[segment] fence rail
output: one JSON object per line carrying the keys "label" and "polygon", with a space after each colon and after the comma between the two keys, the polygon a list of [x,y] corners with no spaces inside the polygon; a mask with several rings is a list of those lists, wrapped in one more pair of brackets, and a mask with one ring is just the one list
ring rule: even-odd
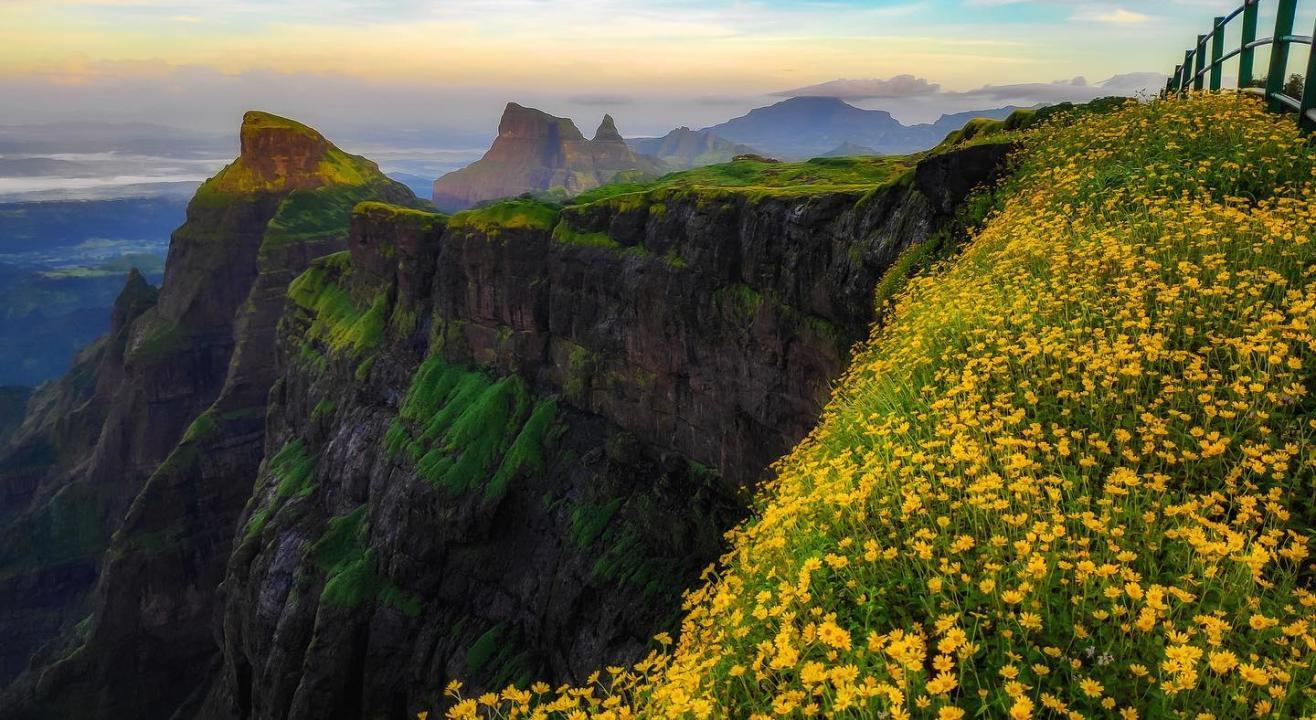
{"label": "fence rail", "polygon": [[[1176,96],[1192,91],[1221,91],[1223,63],[1239,57],[1238,87],[1241,91],[1254,92],[1262,96],[1271,110],[1277,112],[1297,111],[1299,126],[1306,131],[1316,131],[1316,47],[1311,36],[1294,34],[1298,0],[1277,0],[1277,16],[1273,34],[1269,37],[1257,38],[1260,0],[1244,0],[1244,4],[1225,16],[1215,17],[1210,34],[1198,35],[1194,47],[1186,51],[1183,64],[1177,65],[1163,93],[1164,97]],[[1308,45],[1308,63],[1301,97],[1294,97],[1286,92],[1287,70],[1293,45]],[[1264,88],[1253,88],[1256,49],[1270,45],[1271,53],[1268,71],[1264,77]],[[1225,51],[1225,26],[1242,17],[1241,39],[1239,47],[1229,52]]]}

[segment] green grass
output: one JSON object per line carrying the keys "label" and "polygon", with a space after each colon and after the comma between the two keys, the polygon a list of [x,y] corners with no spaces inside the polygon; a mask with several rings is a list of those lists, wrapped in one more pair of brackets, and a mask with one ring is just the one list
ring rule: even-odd
{"label": "green grass", "polygon": [[568,220],[564,218],[554,227],[552,235],[554,241],[565,244],[612,249],[621,248],[620,244],[606,232],[580,232],[572,228]]}
{"label": "green grass", "polygon": [[451,365],[437,357],[430,357],[417,370],[395,420],[386,433],[384,444],[387,451],[395,455],[405,452],[422,478],[455,494],[483,488],[486,501],[493,503],[502,498],[510,481],[527,470],[543,469],[542,447],[549,438],[556,410],[552,401],[533,402],[525,382],[515,375],[494,379],[477,370]]}
{"label": "green grass", "polygon": [[559,206],[532,199],[518,199],[498,202],[484,207],[463,211],[455,214],[448,220],[448,228],[453,229],[473,229],[492,236],[503,230],[531,229],[549,231],[556,225],[560,210]]}
{"label": "green grass", "polygon": [[556,417],[556,403],[550,399],[538,402],[503,458],[498,468],[486,486],[484,499],[486,504],[494,504],[503,497],[511,480],[525,473],[542,473],[545,469],[543,449],[553,428]]}
{"label": "green grass", "polygon": [[304,441],[299,438],[286,444],[281,451],[270,460],[270,473],[278,482],[276,489],[276,498],[283,498],[291,496],[304,497],[310,494],[314,488],[312,480],[316,463],[316,459],[307,453]]}
{"label": "green grass", "polygon": [[445,225],[448,219],[447,215],[426,210],[377,201],[363,201],[353,208],[353,215],[396,222],[410,223],[423,230],[428,230]]}
{"label": "green grass", "polygon": [[197,442],[213,436],[218,432],[219,428],[217,423],[209,410],[200,415],[194,420],[185,433],[183,438],[183,442]]}
{"label": "green grass", "polygon": [[290,299],[309,314],[311,322],[307,332],[308,337],[322,342],[334,353],[347,353],[358,358],[376,349],[385,337],[389,318],[389,301],[387,292],[377,293],[367,307],[357,301],[345,286],[350,274],[350,258],[345,251],[321,258],[291,283],[288,293]]}
{"label": "green grass", "polygon": [[1096,115],[1110,113],[1132,102],[1132,98],[1108,97],[1094,100],[1088,103],[1076,105],[1067,102],[1036,109],[1018,109],[1003,120],[984,118],[973,118],[962,128],[951,133],[933,150],[932,154],[984,144],[1011,142],[1018,132],[1030,129],[1050,120],[1069,123],[1087,115]]}
{"label": "green grass", "polygon": [[570,518],[570,532],[573,542],[582,549],[590,547],[599,539],[621,505],[621,498],[616,498],[605,503],[597,504],[583,504],[573,508]]}
{"label": "green grass", "polygon": [[331,415],[337,407],[335,401],[327,397],[321,399],[314,407],[312,411],[312,420],[317,421]]}
{"label": "green grass", "polygon": [[505,623],[499,623],[488,630],[477,638],[468,649],[465,660],[468,673],[474,674],[483,669],[498,651],[499,641],[505,630]]}
{"label": "green grass", "polygon": [[746,318],[752,318],[762,305],[764,299],[761,293],[746,284],[737,283],[714,291],[714,301],[717,305],[728,308],[740,316]]}
{"label": "green grass", "polygon": [[786,196],[819,194],[829,192],[867,192],[876,187],[896,182],[912,168],[916,161],[915,157],[850,157],[846,158],[818,158],[804,162],[772,163],[749,159],[673,173],[651,182],[609,184],[583,193],[571,201],[570,205],[580,205],[661,191],[730,191],[758,196]]}
{"label": "green grass", "polygon": [[378,196],[378,184],[372,183],[363,185],[331,185],[313,189],[292,191],[282,202],[276,214],[268,224],[261,250],[262,254],[294,243],[315,239],[345,236],[348,231],[351,214],[359,203]]}
{"label": "green grass", "polygon": [[320,602],[336,607],[355,608],[370,602],[376,602],[396,609],[410,616],[418,616],[423,608],[418,598],[400,589],[378,576],[374,551],[367,548],[369,529],[366,506],[362,505],[348,514],[332,518],[320,539],[312,546],[311,556],[316,565],[327,574]]}

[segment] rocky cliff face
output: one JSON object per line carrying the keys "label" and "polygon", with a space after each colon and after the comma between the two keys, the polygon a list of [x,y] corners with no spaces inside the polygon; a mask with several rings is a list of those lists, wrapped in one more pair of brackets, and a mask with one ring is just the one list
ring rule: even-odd
{"label": "rocky cliff face", "polygon": [[813,424],[852,343],[865,337],[872,319],[872,288],[902,250],[942,228],[969,188],[994,176],[1004,155],[1002,146],[981,146],[930,159],[899,181],[867,192],[768,193],[732,189],[652,191],[558,209],[522,201],[444,217],[367,203],[354,213],[349,252],[322,259],[291,285],[292,308],[278,332],[281,375],[271,394],[265,459],[241,521],[223,585],[223,666],[199,712],[204,718],[402,718],[435,706],[449,678],[489,688],[511,681],[580,679],[599,667],[636,658],[678,611],[680,593],[719,552],[721,534],[743,511],[740,493]]}
{"label": "rocky cliff face", "polygon": [[446,175],[434,182],[433,201],[443,211],[462,210],[490,200],[557,190],[568,197],[611,181],[618,173],[634,171],[650,174],[660,174],[664,169],[659,161],[633,153],[621,137],[611,117],[606,116],[593,140],[587,140],[569,119],[555,117],[540,111],[509,102],[501,119],[497,138],[483,158],[464,169]]}
{"label": "rocky cliff face", "polygon": [[187,221],[174,235],[159,297],[135,275],[116,305],[112,334],[82,353],[69,376],[42,390],[29,406],[29,416],[0,462],[3,551],[0,562],[0,634],[17,640],[0,651],[6,682],[32,657],[27,670],[0,695],[0,713],[7,717],[66,717],[76,713],[107,717],[156,717],[168,715],[185,699],[216,653],[207,628],[214,593],[230,543],[233,519],[245,500],[263,450],[265,401],[275,374],[271,349],[288,281],[315,257],[343,247],[349,208],[367,198],[414,204],[413,194],[385,178],[371,162],[345,154],[308,127],[271,115],[250,112],[243,120],[240,157],[200,188],[189,207]]}

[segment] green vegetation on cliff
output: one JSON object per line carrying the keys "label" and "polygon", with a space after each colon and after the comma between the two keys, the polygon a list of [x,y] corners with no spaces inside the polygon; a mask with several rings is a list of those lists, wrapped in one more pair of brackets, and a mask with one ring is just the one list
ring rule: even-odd
{"label": "green vegetation on cliff", "polygon": [[673,193],[703,191],[731,191],[763,196],[809,195],[830,192],[869,192],[875,187],[893,183],[910,171],[918,156],[896,157],[864,157],[818,158],[804,162],[769,162],[758,159],[746,159],[669,174],[653,182],[613,183],[583,193],[569,202],[573,205],[582,205],[633,194],[666,191]]}
{"label": "green vegetation on cliff", "polygon": [[311,554],[317,566],[326,573],[326,581],[320,598],[322,603],[341,608],[354,608],[369,602],[376,602],[396,609],[410,616],[420,615],[422,608],[420,600],[413,595],[402,590],[378,575],[374,551],[368,548],[369,525],[366,506],[362,505],[350,513],[330,519],[322,537],[311,547]]}
{"label": "green vegetation on cliff", "polygon": [[341,252],[317,260],[289,286],[288,297],[299,307],[308,313],[311,320],[307,333],[309,338],[322,342],[334,353],[348,352],[358,357],[375,349],[384,338],[388,323],[389,304],[386,292],[381,291],[367,304],[353,297],[347,286],[352,273],[349,253]]}
{"label": "green vegetation on cliff", "polygon": [[485,502],[494,503],[501,498],[511,480],[524,471],[544,469],[542,449],[551,436],[556,407],[552,400],[534,402],[523,380],[513,375],[494,380],[482,372],[451,365],[437,357],[428,358],[417,370],[409,390],[385,439],[386,450],[394,454],[405,452],[423,478],[456,494],[483,488]]}
{"label": "green vegetation on cliff", "polygon": [[494,236],[501,230],[535,229],[547,231],[554,227],[560,210],[559,206],[532,199],[517,199],[498,202],[478,208],[459,212],[451,216],[447,227],[454,229],[472,229]]}
{"label": "green vegetation on cliff", "polygon": [[760,491],[754,516],[730,535],[731,549],[688,599],[679,644],[659,636],[663,649],[597,687],[503,697],[486,704],[458,698],[451,718],[544,710],[544,717],[794,717],[1045,718],[1306,717],[1316,705],[1316,603],[1310,545],[1316,513],[1310,494],[1316,458],[1310,389],[1316,381],[1316,248],[1309,233],[1316,222],[1316,153],[1287,117],[1268,114],[1255,98],[1202,95],[1041,124],[1019,134],[1019,165],[997,210],[960,254],[911,282],[900,294],[886,322],[856,358],[816,430],[776,467],[776,478]]}

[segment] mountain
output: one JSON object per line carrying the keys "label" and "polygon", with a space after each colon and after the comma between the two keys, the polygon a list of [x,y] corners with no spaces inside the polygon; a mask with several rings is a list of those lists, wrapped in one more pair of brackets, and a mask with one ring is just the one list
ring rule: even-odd
{"label": "mountain", "polygon": [[819,156],[846,142],[871,147],[885,153],[898,154],[914,149],[904,137],[905,127],[884,111],[859,109],[836,98],[820,97],[798,97],[753,110],[742,116],[705,129],[709,132],[735,142],[749,145],[769,154],[790,158],[805,158]]}
{"label": "mountain", "polygon": [[729,141],[706,130],[693,131],[686,126],[673,130],[664,136],[655,138],[631,138],[626,141],[636,153],[658,158],[674,171],[728,162],[737,156],[758,153],[754,148]]}
{"label": "mountain", "polygon": [[245,503],[263,451],[266,404],[277,373],[273,351],[276,326],[284,311],[287,284],[315,258],[345,248],[349,210],[364,199],[418,205],[412,192],[383,176],[373,162],[346,154],[309,127],[273,115],[251,112],[242,119],[240,156],[199,188],[173,238],[159,291],[133,271],[114,305],[109,334],[82,351],[67,375],[36,390],[23,423],[0,458],[0,633],[0,681],[9,685],[0,696],[0,715],[7,717],[66,717],[96,705],[103,717],[162,717],[183,702],[218,655],[209,626],[235,517]]}
{"label": "mountain", "polygon": [[821,155],[820,157],[854,157],[875,156],[882,155],[878,151],[872,148],[855,144],[847,141],[828,152]]}
{"label": "mountain", "polygon": [[[966,193],[1000,172],[1009,144],[978,144],[920,160],[738,164],[653,183],[560,206],[521,198],[447,216],[421,210],[410,193],[303,125],[253,113],[244,121],[242,156],[199,190],[174,241],[159,291],[133,272],[115,305],[109,335],[82,351],[69,374],[35,392],[23,426],[0,456],[0,661],[0,717],[22,720],[71,717],[218,719],[401,718],[436,709],[448,679],[490,689],[512,681],[581,679],[598,666],[637,660],[680,610],[683,592],[723,550],[723,536],[748,510],[745,500],[770,465],[814,425],[854,345],[870,333],[873,288],[907,248],[951,232]],[[607,121],[588,146],[595,168],[634,157]]]}
{"label": "mountain", "polygon": [[837,98],[825,97],[796,97],[766,107],[753,110],[745,115],[704,129],[734,142],[747,144],[769,154],[786,158],[805,158],[834,155],[844,146],[857,146],[865,151],[855,154],[905,154],[929,149],[937,145],[949,133],[960,128],[971,118],[984,117],[999,119],[1006,117],[1017,108],[1013,107],[944,115],[935,123],[905,126],[884,111],[857,108]]}
{"label": "mountain", "polygon": [[483,158],[467,167],[440,177],[433,185],[433,201],[441,211],[456,211],[496,199],[557,191],[569,197],[608,182],[621,173],[660,174],[666,170],[658,160],[636,154],[627,146],[610,115],[606,115],[592,140],[586,140],[572,121],[509,102],[502,116],[497,137]]}

